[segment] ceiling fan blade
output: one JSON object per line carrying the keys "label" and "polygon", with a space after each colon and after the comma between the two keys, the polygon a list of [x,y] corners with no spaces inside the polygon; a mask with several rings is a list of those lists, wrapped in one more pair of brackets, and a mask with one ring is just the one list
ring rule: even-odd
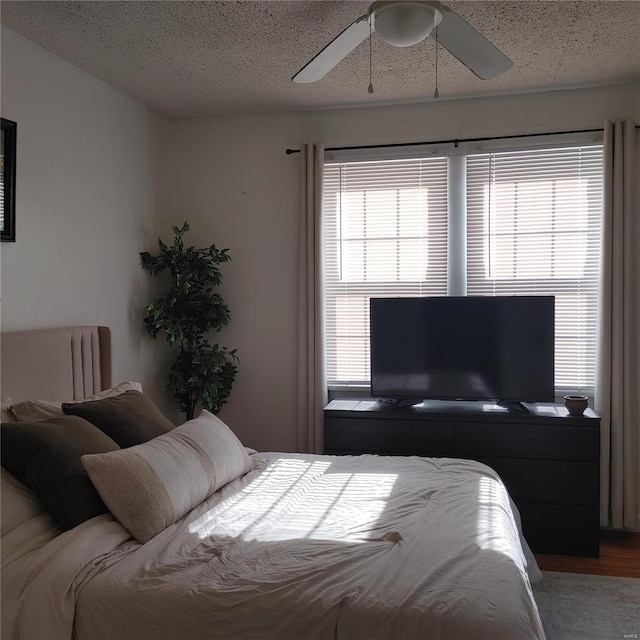
{"label": "ceiling fan blade", "polygon": [[322,78],[370,35],[368,14],[361,16],[332,41],[313,58],[299,71],[292,77],[292,81],[298,83],[309,83],[318,81]]}
{"label": "ceiling fan blade", "polygon": [[442,7],[442,20],[437,29],[437,40],[441,44],[462,63],[466,66],[477,76],[482,79],[491,79],[509,70],[513,66],[513,62],[474,28],[449,8]]}

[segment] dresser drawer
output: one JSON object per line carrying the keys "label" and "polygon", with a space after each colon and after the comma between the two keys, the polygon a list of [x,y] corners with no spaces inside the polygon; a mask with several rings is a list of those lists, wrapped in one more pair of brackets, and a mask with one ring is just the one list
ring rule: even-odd
{"label": "dresser drawer", "polygon": [[486,457],[479,460],[492,468],[500,475],[514,501],[532,502],[567,505],[597,506],[599,502],[599,464],[594,462],[495,458]]}
{"label": "dresser drawer", "polygon": [[521,515],[524,537],[534,553],[542,553],[599,557],[599,511],[597,507],[549,505],[521,503],[517,505]]}
{"label": "dresser drawer", "polygon": [[454,432],[452,424],[433,422],[424,423],[410,420],[369,420],[325,417],[325,452],[330,453],[347,452],[376,453],[394,455],[443,456],[452,455],[454,442]]}
{"label": "dresser drawer", "polygon": [[481,456],[516,458],[538,458],[564,460],[582,460],[599,461],[599,427],[541,425],[508,423],[504,424],[482,424],[467,422],[460,422],[455,425],[456,454],[460,457],[474,458]]}

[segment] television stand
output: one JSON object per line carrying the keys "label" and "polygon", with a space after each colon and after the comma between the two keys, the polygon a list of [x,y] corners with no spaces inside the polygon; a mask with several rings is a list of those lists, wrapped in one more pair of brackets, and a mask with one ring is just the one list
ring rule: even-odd
{"label": "television stand", "polygon": [[385,398],[380,401],[389,405],[395,409],[417,406],[423,404],[423,399],[419,398]]}
{"label": "television stand", "polygon": [[417,406],[399,407],[373,399],[335,399],[324,408],[325,453],[334,455],[369,453],[385,455],[409,455],[463,458],[477,460],[495,469],[506,485],[521,514],[525,537],[534,552],[589,556],[599,556],[599,475],[600,419],[590,408],[580,417],[569,416],[565,406],[553,404],[528,404],[528,412],[511,411],[492,402],[451,402],[427,400]]}
{"label": "television stand", "polygon": [[500,407],[502,407],[506,409],[510,412],[529,413],[529,408],[521,402],[508,401],[504,401],[498,400],[496,404]]}

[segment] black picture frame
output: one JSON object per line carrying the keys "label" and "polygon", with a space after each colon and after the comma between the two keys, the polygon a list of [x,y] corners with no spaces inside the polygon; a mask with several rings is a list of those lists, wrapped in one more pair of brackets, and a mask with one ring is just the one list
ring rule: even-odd
{"label": "black picture frame", "polygon": [[0,157],[0,242],[15,242],[15,205],[16,183],[16,145],[17,123],[6,119],[2,117],[1,122]]}

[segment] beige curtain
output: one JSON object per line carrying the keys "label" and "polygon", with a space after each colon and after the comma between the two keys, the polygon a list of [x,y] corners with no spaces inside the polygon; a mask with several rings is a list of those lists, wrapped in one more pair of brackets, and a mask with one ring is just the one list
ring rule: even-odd
{"label": "beige curtain", "polygon": [[638,228],[636,224],[636,176],[634,171],[635,141],[635,123],[629,120],[604,123],[604,218],[602,242],[602,271],[595,408],[601,417],[601,525],[640,530],[640,430],[638,404],[639,389],[637,348],[638,342],[637,294],[639,284],[637,274]]}
{"label": "beige curtain", "polygon": [[323,453],[323,408],[327,401],[327,392],[324,362],[323,290],[322,185],[323,180],[324,146],[309,143],[301,146],[301,192],[299,228],[298,292],[297,337],[297,442],[299,452]]}

